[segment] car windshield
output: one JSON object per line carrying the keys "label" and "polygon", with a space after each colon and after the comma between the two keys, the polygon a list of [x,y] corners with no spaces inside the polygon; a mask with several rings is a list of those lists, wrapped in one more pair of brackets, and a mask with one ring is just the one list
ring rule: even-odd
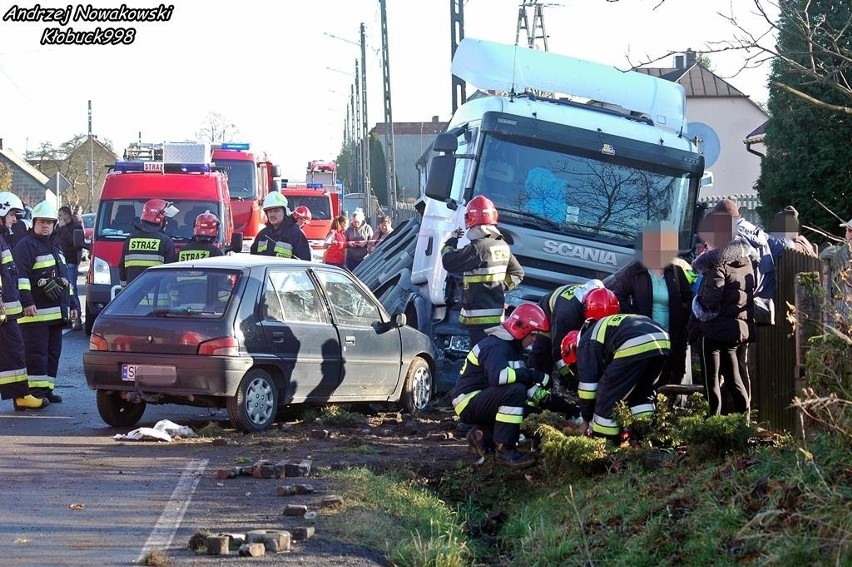
{"label": "car windshield", "polygon": [[170,269],[168,270],[148,270],[138,277],[107,306],[104,312],[113,315],[144,317],[155,317],[222,318],[232,298],[234,290],[239,279],[239,273],[234,271],[187,269]]}
{"label": "car windshield", "polygon": [[671,220],[679,229],[683,222],[689,187],[688,173],[647,167],[640,169],[636,163],[622,163],[615,157],[605,156],[575,155],[547,148],[521,144],[494,136],[488,136],[485,141],[481,160],[474,185],[474,193],[488,196],[500,211],[501,219],[514,224],[531,224],[556,232],[577,234],[628,246],[633,244],[635,234],[651,221]]}
{"label": "car windshield", "polygon": [[253,161],[239,160],[217,159],[216,166],[224,169],[227,174],[229,192],[231,199],[250,199],[255,197],[256,189],[256,167]]}
{"label": "car windshield", "polygon": [[321,194],[316,196],[301,196],[287,195],[288,207],[291,211],[300,206],[306,206],[311,212],[311,216],[312,220],[330,220],[331,216],[330,199],[328,195]]}
{"label": "car windshield", "polygon": [[[128,199],[126,200],[111,200],[101,201],[97,217],[96,238],[112,240],[124,240],[134,231],[146,199]],[[198,215],[208,211],[213,213],[222,218],[221,212],[218,204],[214,202],[187,200],[175,200],[171,203],[179,210],[174,217],[167,219],[163,232],[177,242],[186,242],[192,237],[195,220]]]}
{"label": "car windshield", "polygon": [[86,214],[82,215],[82,223],[84,228],[89,229],[94,228],[95,218],[95,214],[91,213]]}

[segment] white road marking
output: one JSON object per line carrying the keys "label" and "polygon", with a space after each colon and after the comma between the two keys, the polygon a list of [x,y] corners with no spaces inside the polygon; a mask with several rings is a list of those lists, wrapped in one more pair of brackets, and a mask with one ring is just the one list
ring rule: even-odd
{"label": "white road marking", "polygon": [[155,548],[165,551],[171,543],[176,531],[180,524],[206,466],[209,461],[208,459],[191,460],[187,465],[160,517],[152,531],[136,562],[137,563]]}

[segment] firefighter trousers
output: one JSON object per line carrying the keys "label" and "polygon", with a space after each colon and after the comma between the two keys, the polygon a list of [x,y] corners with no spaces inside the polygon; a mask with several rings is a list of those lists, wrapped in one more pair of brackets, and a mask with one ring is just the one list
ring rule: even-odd
{"label": "firefighter trousers", "polygon": [[661,355],[633,361],[631,357],[613,360],[606,368],[598,384],[594,410],[594,415],[591,426],[593,433],[614,438],[620,435],[622,429],[614,419],[613,412],[617,403],[623,400],[630,409],[633,415],[652,414],[655,410],[655,387],[663,368],[667,356]]}
{"label": "firefighter trousers", "polygon": [[495,443],[504,445],[509,448],[514,448],[518,441],[526,403],[527,389],[522,383],[512,384],[488,387],[472,398],[460,415],[461,420],[469,424],[480,426],[487,432],[493,431],[493,438]]}
{"label": "firefighter trousers", "polygon": [[25,396],[29,394],[29,386],[27,376],[27,369],[25,357],[25,346],[23,337],[17,320],[9,319],[4,324],[0,324],[0,399],[6,400]]}
{"label": "firefighter trousers", "polygon": [[36,393],[54,389],[62,347],[62,336],[63,324],[41,325],[30,325],[21,325],[22,332],[26,348],[26,365],[29,378],[29,387]]}

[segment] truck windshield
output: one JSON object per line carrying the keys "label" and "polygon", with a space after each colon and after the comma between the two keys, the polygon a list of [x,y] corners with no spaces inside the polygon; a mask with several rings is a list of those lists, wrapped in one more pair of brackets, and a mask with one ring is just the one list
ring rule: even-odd
{"label": "truck windshield", "polygon": [[257,173],[254,161],[240,160],[216,159],[216,167],[224,168],[227,174],[229,194],[232,199],[252,199],[257,197],[256,190],[257,184],[256,179]]}
{"label": "truck windshield", "polygon": [[331,220],[331,204],[329,196],[320,194],[316,196],[286,195],[288,202],[288,207],[291,211],[300,206],[306,206],[311,212],[311,216],[313,220]]}
{"label": "truck windshield", "polygon": [[[97,214],[96,238],[108,240],[124,240],[135,231],[146,199],[129,199],[125,200],[102,200]],[[167,219],[164,229],[164,233],[171,237],[175,242],[186,242],[192,237],[195,219],[198,215],[208,211],[215,214],[221,219],[222,215],[219,205],[214,202],[187,200],[176,200],[171,202],[179,211],[173,218]]]}
{"label": "truck windshield", "polygon": [[542,230],[586,236],[631,247],[635,236],[648,222],[668,220],[680,230],[684,224],[690,184],[687,173],[621,160],[616,156],[595,155],[590,152],[574,155],[551,144],[547,148],[489,135],[484,140],[473,193],[488,196],[501,212],[502,219],[513,224],[535,223]]}

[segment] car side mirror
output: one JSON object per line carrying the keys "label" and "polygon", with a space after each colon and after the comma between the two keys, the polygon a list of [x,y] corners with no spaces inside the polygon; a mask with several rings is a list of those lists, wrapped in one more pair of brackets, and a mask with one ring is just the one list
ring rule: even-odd
{"label": "car side mirror", "polygon": [[238,253],[242,252],[243,242],[243,233],[233,233],[231,236],[231,243],[227,248],[226,252],[230,252],[232,251]]}
{"label": "car side mirror", "polygon": [[407,325],[407,316],[403,313],[396,313],[392,318],[394,326],[398,329]]}

